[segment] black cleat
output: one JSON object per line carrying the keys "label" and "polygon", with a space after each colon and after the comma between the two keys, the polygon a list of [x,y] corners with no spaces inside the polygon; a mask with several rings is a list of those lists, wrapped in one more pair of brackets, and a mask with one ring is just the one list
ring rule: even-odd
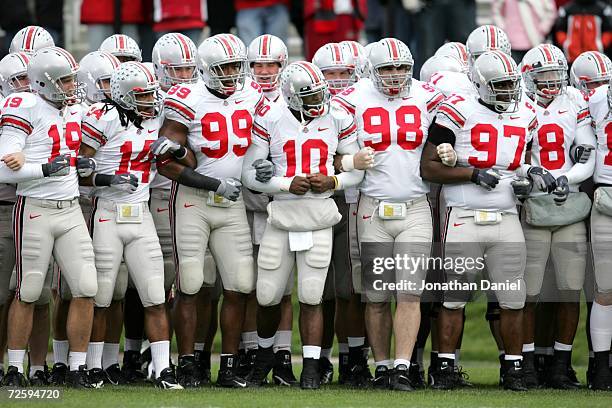
{"label": "black cleat", "polygon": [[172,367],[168,367],[162,371],[159,377],[155,380],[155,384],[156,388],[178,390],[185,389],[177,382],[176,376]]}
{"label": "black cleat", "polygon": [[211,353],[197,350],[194,353],[194,357],[196,364],[198,368],[198,372],[201,385],[206,385],[210,384],[211,380],[210,359],[210,354]]}
{"label": "black cleat", "polygon": [[568,375],[568,365],[563,361],[556,359],[551,367],[549,371],[547,385],[552,388],[556,389],[565,390],[572,390],[579,389],[579,384],[578,386],[572,381]]}
{"label": "black cleat", "polygon": [[224,370],[219,370],[216,384],[221,387],[228,388],[246,388],[248,385],[246,380],[241,377],[237,376],[231,369],[222,369]]}
{"label": "black cleat", "polygon": [[389,389],[391,385],[392,370],[389,369],[385,366],[378,366],[375,370],[374,377],[372,380],[372,384],[373,388],[378,389]]}
{"label": "black cleat", "polygon": [[78,370],[73,370],[69,371],[66,375],[66,385],[71,388],[82,389],[87,389],[96,388],[89,382],[88,373],[85,365],[81,365]]}
{"label": "black cleat", "polygon": [[349,353],[339,353],[338,379],[338,385],[344,385],[350,381],[350,374],[351,368],[349,365]]}
{"label": "black cleat", "polygon": [[176,372],[176,376],[180,385],[185,388],[195,388],[200,386],[200,379],[199,372],[197,369],[194,356],[180,356],[179,359],[179,363]]}
{"label": "black cleat", "polygon": [[461,366],[455,366],[454,369],[456,380],[457,386],[461,388],[469,388],[474,387],[472,383],[468,381],[469,379],[469,375],[465,372],[463,370]]}
{"label": "black cleat", "polygon": [[524,352],[523,355],[523,360],[522,364],[523,372],[523,377],[525,385],[528,389],[533,389],[539,387],[538,377],[537,372],[535,366],[535,356],[533,352]]}
{"label": "black cleat", "polygon": [[99,368],[93,368],[88,371],[88,381],[92,388],[102,388],[107,381],[108,383],[108,379],[103,369]]}
{"label": "black cleat", "polygon": [[506,365],[504,372],[503,381],[503,388],[507,390],[518,391],[529,391],[525,384],[523,368],[520,360],[514,360],[512,361],[505,361]]}
{"label": "black cleat", "polygon": [[66,384],[66,376],[68,371],[68,367],[62,363],[55,363],[52,368],[49,381],[51,386],[62,386]]}
{"label": "black cleat", "polygon": [[106,375],[106,382],[113,385],[122,385],[126,384],[126,382],[121,371],[119,364],[115,363],[105,369],[104,371]]}
{"label": "black cleat", "polygon": [[19,372],[17,367],[13,366],[9,366],[6,373],[3,377],[2,386],[9,387],[28,387],[28,382],[26,378],[23,374]]}
{"label": "black cleat", "polygon": [[361,389],[369,387],[372,381],[372,375],[367,364],[367,362],[364,358],[360,363],[353,366],[350,371],[348,379],[348,383],[351,387]]}
{"label": "black cleat", "polygon": [[575,370],[573,368],[571,364],[569,364],[567,368],[567,376],[572,384],[573,384],[577,387],[581,387],[581,383],[580,382],[577,378],[577,374]]}
{"label": "black cleat", "polygon": [[535,355],[535,365],[538,382],[540,388],[547,388],[547,379],[548,369],[552,364],[552,355],[545,355],[539,354],[541,355]]}
{"label": "black cleat", "polygon": [[455,367],[451,364],[446,361],[439,361],[439,367],[435,371],[431,372],[431,368],[430,371],[429,378],[430,384],[429,384],[432,389],[441,390],[449,390],[454,389],[459,387],[457,380],[457,375],[455,371]]}
{"label": "black cleat", "polygon": [[275,353],[274,358],[275,359],[273,371],[273,379],[275,384],[285,386],[294,386],[298,384],[296,377],[295,377],[292,369],[291,354],[289,351],[284,350],[280,350]]}
{"label": "black cleat", "polygon": [[266,384],[268,375],[275,365],[275,358],[272,346],[267,348],[259,348],[257,351],[255,362],[251,371],[246,378],[249,387],[259,387]]}
{"label": "black cleat", "polygon": [[319,389],[321,384],[321,380],[322,376],[320,372],[320,360],[311,358],[303,358],[303,367],[302,372],[300,378],[300,387],[303,389]]}
{"label": "black cleat", "polygon": [[29,384],[32,386],[42,387],[49,386],[50,384],[48,378],[48,373],[42,370],[37,370],[29,379]]}
{"label": "black cleat", "polygon": [[591,380],[591,389],[595,390],[606,391],[612,391],[612,371],[609,367],[607,361],[602,361],[600,365],[596,357],[593,366],[593,370]]}
{"label": "black cleat", "polygon": [[257,354],[258,349],[252,349],[245,352],[244,351],[240,351],[237,358],[238,364],[236,368],[236,375],[242,378],[246,378],[253,369],[255,362]]}
{"label": "black cleat", "polygon": [[322,356],[319,360],[320,384],[331,384],[333,380],[333,365],[330,360]]}
{"label": "black cleat", "polygon": [[142,361],[140,352],[132,350],[124,352],[123,361],[123,365],[121,369],[122,374],[126,384],[132,384],[142,382],[146,379],[147,376],[145,372],[142,371]]}
{"label": "black cleat", "polygon": [[391,382],[391,389],[398,391],[414,391],[415,389],[411,383],[409,376],[408,367],[403,364],[399,364],[393,371]]}
{"label": "black cleat", "polygon": [[408,375],[411,383],[414,389],[425,389],[426,385],[423,371],[420,371],[420,366],[417,364],[411,364],[408,371]]}

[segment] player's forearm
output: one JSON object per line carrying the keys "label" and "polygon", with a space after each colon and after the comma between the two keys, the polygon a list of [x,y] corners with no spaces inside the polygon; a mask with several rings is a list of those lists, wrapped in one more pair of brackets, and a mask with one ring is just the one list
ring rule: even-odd
{"label": "player's forearm", "polygon": [[421,176],[424,180],[440,184],[446,184],[463,183],[472,181],[472,176],[474,172],[474,168],[470,167],[449,167],[438,161],[432,160],[422,161],[421,162]]}
{"label": "player's forearm", "polygon": [[354,170],[347,172],[343,172],[336,175],[338,183],[336,190],[343,190],[352,187],[356,186],[361,183],[365,175],[365,171],[359,170],[354,169]]}
{"label": "player's forearm", "polygon": [[188,148],[184,147],[186,150],[186,156],[180,159],[177,159],[178,162],[187,167],[194,169],[197,167],[197,161],[195,157],[195,154]]}
{"label": "player's forearm", "polygon": [[43,178],[44,176],[41,164],[27,163],[24,164],[20,170],[14,171],[8,168],[4,163],[0,162],[0,183],[14,184],[33,180]]}
{"label": "player's forearm", "polygon": [[283,192],[289,192],[289,190],[293,177],[285,177],[273,176],[267,183],[263,183],[256,180],[256,170],[251,167],[246,169],[243,165],[242,182],[244,186],[252,190],[268,194],[275,194]]}
{"label": "player's forearm", "polygon": [[586,163],[577,163],[572,166],[565,175],[567,177],[569,185],[576,185],[581,183],[593,175],[595,167],[596,155],[592,153]]}

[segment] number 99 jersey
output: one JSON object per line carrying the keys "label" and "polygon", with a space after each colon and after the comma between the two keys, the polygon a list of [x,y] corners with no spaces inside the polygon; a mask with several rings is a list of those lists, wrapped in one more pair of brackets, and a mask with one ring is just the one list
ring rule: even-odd
{"label": "number 99 jersey", "polygon": [[360,147],[369,146],[375,150],[375,166],[365,171],[365,177],[360,187],[361,192],[376,199],[403,202],[420,198],[429,191],[428,185],[420,178],[420,161],[424,143],[427,139],[429,127],[433,121],[437,106],[444,100],[444,96],[427,84],[413,79],[409,95],[405,97],[389,98],[377,90],[369,78],[364,78],[335,97],[332,103],[342,107],[354,115],[357,126],[357,136]]}
{"label": "number 99 jersey", "polygon": [[605,85],[597,88],[591,92],[589,99],[589,109],[592,119],[592,123],[595,128],[595,132],[597,141],[597,149],[596,164],[594,174],[594,182],[597,184],[603,184],[612,185],[612,107],[609,100],[609,85]]}
{"label": "number 99 jersey", "polygon": [[222,179],[231,177],[241,179],[242,162],[247,149],[251,142],[251,134],[253,119],[256,110],[263,104],[265,98],[260,86],[247,77],[242,89],[225,99],[221,99],[210,92],[201,81],[194,84],[176,85],[169,90],[164,101],[164,118],[175,121],[187,126],[188,132],[188,144],[197,159],[196,171],[207,176]]}
{"label": "number 99 jersey", "polygon": [[436,123],[452,131],[455,136],[454,148],[458,157],[458,166],[468,166],[480,169],[488,169],[493,168],[499,170],[503,177],[493,190],[489,191],[473,183],[446,184],[442,187],[448,207],[458,207],[463,209],[502,211],[516,213],[516,201],[511,184],[512,176],[525,160],[526,146],[531,142],[533,133],[538,125],[535,110],[529,102],[521,101],[517,112],[501,114],[493,111],[479,103],[477,95],[453,95],[438,107]]}
{"label": "number 99 jersey", "polygon": [[156,168],[153,164],[153,156],[150,150],[150,145],[157,139],[162,118],[154,118],[143,121],[139,130],[132,122],[125,128],[121,123],[116,108],[103,112],[104,103],[98,103],[91,106],[82,123],[83,135],[83,143],[96,149],[95,159],[97,164],[96,173],[110,175],[131,173],[138,178],[138,186],[135,192],[130,193],[111,187],[95,187],[94,195],[107,200],[118,203],[139,203],[149,201],[149,185],[156,175]]}
{"label": "number 99 jersey", "polygon": [[44,164],[51,161],[60,155],[70,154],[71,158],[70,174],[64,176],[45,178],[19,183],[16,194],[40,199],[69,200],[79,196],[78,179],[75,166],[76,158],[81,142],[81,119],[82,111],[79,105],[67,106],[62,112],[48,103],[39,96],[32,93],[25,92],[13,94],[6,98],[0,109],[2,116],[0,123],[1,139],[3,151],[10,152],[23,151],[28,163]]}

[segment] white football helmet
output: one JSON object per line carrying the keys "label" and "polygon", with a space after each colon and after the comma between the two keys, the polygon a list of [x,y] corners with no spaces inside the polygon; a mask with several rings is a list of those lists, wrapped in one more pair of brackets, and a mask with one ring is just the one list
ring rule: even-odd
{"label": "white football helmet", "polygon": [[511,55],[511,46],[507,34],[501,29],[493,25],[483,25],[472,31],[467,40],[466,44],[466,48],[468,55],[468,63],[471,64],[482,54],[488,51],[499,50],[507,55]]}
{"label": "white football helmet", "polygon": [[[246,49],[241,40],[230,34],[221,34],[207,38],[198,48],[198,56],[197,65],[200,75],[208,88],[212,89],[225,94],[230,95],[243,88],[247,71],[247,66]],[[235,65],[235,70],[231,73],[224,73],[223,69],[230,65]]]}
{"label": "white football helmet", "polygon": [[320,69],[315,65],[309,62],[301,61],[288,65],[281,75],[281,91],[287,104],[291,109],[299,112],[304,116],[311,118],[323,116],[329,111],[330,101],[331,96],[329,92],[328,85]]}
{"label": "white football helmet", "polygon": [[421,68],[420,73],[420,81],[429,82],[434,74],[439,72],[446,71],[461,73],[465,73],[465,67],[463,63],[456,58],[448,55],[440,56],[434,55],[425,62]]}
{"label": "white football helmet", "polygon": [[89,103],[94,103],[102,101],[110,96],[110,83],[105,81],[110,81],[111,76],[114,71],[120,64],[119,60],[110,53],[101,51],[93,51],[84,56],[80,62],[80,69],[77,75],[78,80],[85,85],[86,91],[86,97]]}
{"label": "white football helmet", "polygon": [[612,79],[612,61],[604,54],[597,51],[587,51],[578,56],[572,65],[570,72],[570,81],[571,85],[585,93],[601,85],[604,85]]}
{"label": "white football helmet", "polygon": [[[159,79],[160,84],[164,88],[169,88],[178,83],[195,83],[198,79],[196,66],[197,50],[193,41],[188,37],[179,33],[169,33],[162,36],[155,44],[152,51],[152,59],[156,75]],[[177,74],[177,69],[192,69],[192,75],[184,78],[181,74]]]}
{"label": "white football helmet", "polygon": [[30,87],[29,80],[27,74],[27,68],[30,57],[26,54],[21,52],[16,53],[10,53],[0,60],[0,91],[5,97],[12,93],[21,92],[30,92]]}
{"label": "white football helmet", "polygon": [[130,61],[135,61],[142,62],[142,56],[140,48],[135,40],[127,35],[123,34],[114,34],[104,40],[100,46],[98,51],[105,51],[111,53],[121,61],[123,62]]}
{"label": "white football helmet", "polygon": [[38,50],[42,48],[55,46],[54,40],[48,31],[39,26],[28,26],[18,31],[12,40],[9,49],[9,53],[23,52],[29,55],[33,55]]}
{"label": "white football helmet", "polygon": [[[261,86],[264,91],[271,91],[277,89],[281,72],[286,67],[288,60],[288,54],[287,47],[281,39],[273,35],[265,34],[254,39],[248,47],[248,62],[251,69],[251,74],[256,82]],[[253,63],[275,63],[279,64],[279,70],[278,74],[261,76],[254,73],[253,68]]]}
{"label": "white football helmet", "polygon": [[[369,55],[369,59],[371,66],[371,78],[376,88],[382,93],[391,97],[402,97],[408,95],[411,87],[414,61],[408,47],[400,40],[393,38],[385,38],[374,44],[371,49]],[[405,67],[405,72],[401,73],[384,74],[379,71],[384,67],[396,68]]]}
{"label": "white football helmet", "polygon": [[[140,62],[130,61],[120,65],[111,76],[111,94],[113,101],[126,110],[131,111],[144,118],[149,118],[158,116],[160,112],[163,101],[159,93],[159,83],[154,76],[150,69]],[[136,97],[140,95],[152,95],[151,101],[142,101]]]}
{"label": "white football helmet", "polygon": [[337,43],[328,43],[317,50],[313,57],[312,62],[324,73],[329,70],[345,70],[349,72],[349,77],[345,79],[325,79],[328,83],[331,94],[334,95],[346,88],[352,85],[356,82],[356,75],[355,62],[351,52],[346,48],[342,47]]}
{"label": "white football helmet", "polygon": [[448,42],[443,45],[436,51],[435,56],[448,56],[453,57],[462,63],[464,67],[464,72],[467,72],[469,70],[468,65],[468,58],[467,47],[463,43],[457,42]]}
{"label": "white football helmet", "polygon": [[[45,99],[55,104],[70,105],[81,103],[84,96],[84,85],[78,82],[77,75],[79,69],[79,65],[71,54],[67,51],[59,47],[47,47],[39,50],[32,56],[28,65],[28,74],[31,89]],[[65,92],[63,82],[74,81],[74,89]]]}
{"label": "white football helmet", "polygon": [[538,99],[538,101],[551,101],[557,96],[565,93],[567,84],[567,75],[568,65],[564,53],[556,46],[549,44],[542,44],[526,52],[521,64],[521,70],[526,89],[530,96]]}
{"label": "white football helmet", "polygon": [[358,78],[369,77],[369,65],[367,56],[365,48],[359,42],[350,40],[346,40],[341,42],[340,43],[341,47],[348,49],[352,56],[355,64],[356,73]]}
{"label": "white football helmet", "polygon": [[502,113],[507,113],[517,112],[522,93],[520,79],[520,74],[516,64],[512,58],[503,52],[497,51],[487,51],[479,56],[471,67],[470,77],[479,94],[481,100],[487,104],[493,106],[496,111]]}

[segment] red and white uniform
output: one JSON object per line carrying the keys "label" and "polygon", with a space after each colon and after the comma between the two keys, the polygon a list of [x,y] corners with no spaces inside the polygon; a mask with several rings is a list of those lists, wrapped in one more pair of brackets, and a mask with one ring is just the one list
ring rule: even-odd
{"label": "red and white uniform", "polygon": [[346,89],[334,98],[333,102],[341,106],[354,115],[358,130],[358,140],[360,147],[369,146],[375,150],[375,166],[367,170],[364,181],[360,184],[360,192],[376,199],[403,202],[421,197],[429,191],[428,186],[420,177],[420,159],[424,144],[427,139],[428,129],[433,120],[437,107],[445,97],[427,84],[413,79],[409,97],[391,99],[377,90],[370,79],[362,79],[355,85]]}
{"label": "red and white uniform", "polygon": [[500,211],[516,213],[516,201],[511,184],[512,178],[508,176],[515,172],[524,161],[526,146],[532,139],[532,133],[537,129],[537,117],[531,102],[521,101],[517,112],[500,114],[492,111],[479,103],[477,96],[453,95],[440,106],[436,118],[436,123],[449,129],[454,133],[456,138],[454,147],[458,157],[458,165],[466,165],[482,169],[495,168],[504,176],[493,190],[489,191],[471,182],[444,185],[443,190],[447,205],[464,209]]}
{"label": "red and white uniform", "polygon": [[177,85],[170,89],[164,102],[164,118],[176,121],[183,124],[189,129],[188,144],[195,154],[197,161],[196,171],[207,176],[222,179],[232,177],[240,179],[243,156],[250,143],[251,135],[252,117],[256,110],[264,101],[264,97],[260,87],[253,81],[247,78],[241,91],[235,93],[223,100],[214,95],[200,82],[195,84]]}
{"label": "red and white uniform", "polygon": [[451,96],[453,94],[472,94],[477,95],[477,92],[473,84],[466,74],[448,71],[441,71],[433,75],[430,80],[429,83],[435,87],[435,89],[442,93],[447,97]]}

